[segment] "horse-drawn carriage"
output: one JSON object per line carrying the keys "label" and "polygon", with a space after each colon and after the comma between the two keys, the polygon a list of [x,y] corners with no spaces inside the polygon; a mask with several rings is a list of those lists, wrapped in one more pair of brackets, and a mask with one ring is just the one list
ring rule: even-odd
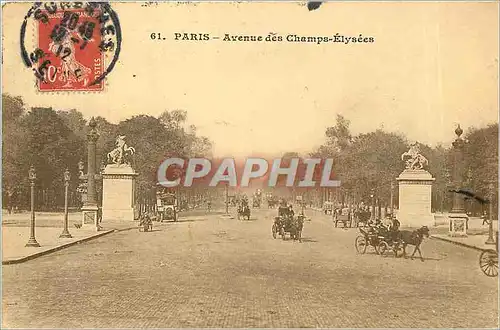
{"label": "horse-drawn carriage", "polygon": [[257,198],[254,197],[252,205],[255,208],[260,208],[261,200]]}
{"label": "horse-drawn carriage", "polygon": [[334,206],[333,202],[327,201],[323,203],[323,211],[325,215],[331,214],[333,216]]}
{"label": "horse-drawn carriage", "polygon": [[490,277],[494,277],[498,276],[498,232],[496,232],[495,241],[495,250],[490,249],[488,250],[484,250],[480,255],[479,259],[479,263],[480,267],[484,274]]}
{"label": "horse-drawn carriage", "polygon": [[406,230],[398,231],[391,231],[382,224],[377,224],[375,225],[369,225],[368,228],[359,228],[360,234],[355,240],[355,247],[358,253],[362,254],[366,253],[367,246],[370,246],[374,248],[376,254],[383,256],[389,251],[393,252],[395,257],[397,257],[400,250],[404,258],[406,255],[406,246],[411,245],[415,246],[414,250],[411,256],[412,260],[417,250],[422,261],[424,260],[420,250],[420,246],[424,238],[425,237],[429,237],[429,229],[425,226],[413,231]]}
{"label": "horse-drawn carriage", "polygon": [[368,246],[372,247],[375,251],[376,254],[379,254],[378,247],[381,241],[385,239],[384,235],[385,231],[381,226],[370,226],[367,228],[359,228],[360,234],[356,237],[355,242],[355,247],[357,252],[361,254],[365,254]]}
{"label": "horse-drawn carriage", "polygon": [[333,210],[333,217],[335,225],[336,228],[340,222],[341,223],[342,223],[344,228],[351,227],[352,227],[352,218],[353,212],[348,208],[346,208],[342,209],[338,208]]}
{"label": "horse-drawn carriage", "polygon": [[278,199],[276,197],[272,196],[268,196],[267,200],[268,206],[268,208],[275,208],[279,203]]}
{"label": "horse-drawn carriage", "polygon": [[237,214],[238,220],[247,218],[247,220],[250,220],[250,217],[251,213],[250,208],[248,204],[248,201],[244,200],[242,200],[238,205]]}
{"label": "horse-drawn carriage", "polygon": [[273,238],[276,239],[278,234],[285,240],[286,238],[286,234],[289,233],[291,239],[301,241],[301,235],[303,228],[303,224],[306,217],[302,214],[297,215],[299,216],[294,216],[289,209],[284,207],[280,207],[279,214],[275,219],[273,224],[272,229]]}

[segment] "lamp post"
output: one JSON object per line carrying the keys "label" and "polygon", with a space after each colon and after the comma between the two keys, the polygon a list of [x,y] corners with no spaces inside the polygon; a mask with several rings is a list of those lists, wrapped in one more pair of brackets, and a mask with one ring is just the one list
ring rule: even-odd
{"label": "lamp post", "polygon": [[489,187],[489,227],[488,238],[485,244],[495,244],[495,240],[493,236],[493,204],[494,188],[494,184],[490,183],[488,187]]}
{"label": "lamp post", "polygon": [[36,173],[34,168],[32,164],[29,170],[30,192],[31,190],[31,216],[30,233],[30,237],[26,245],[24,246],[29,247],[40,247],[40,244],[36,241],[35,234],[35,210],[34,212],[35,206],[35,187]]}
{"label": "lamp post", "polygon": [[394,217],[394,204],[393,200],[394,196],[394,183],[391,179],[390,192],[390,209],[391,217]]}
{"label": "lamp post", "polygon": [[371,216],[372,220],[375,220],[375,198],[374,189],[371,189],[370,197],[371,199],[372,209]]}
{"label": "lamp post", "polygon": [[72,238],[72,236],[69,232],[68,227],[68,202],[69,182],[71,177],[70,173],[68,169],[66,169],[64,173],[65,191],[65,195],[64,216],[64,227],[63,231],[60,236],[60,238]]}

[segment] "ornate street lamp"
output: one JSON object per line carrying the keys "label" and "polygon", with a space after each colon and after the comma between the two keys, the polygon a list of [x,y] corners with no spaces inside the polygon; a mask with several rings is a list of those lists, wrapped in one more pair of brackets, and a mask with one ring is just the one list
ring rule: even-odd
{"label": "ornate street lamp", "polygon": [[64,227],[63,231],[60,236],[60,238],[72,238],[72,236],[69,232],[68,227],[68,200],[69,184],[71,177],[70,173],[68,169],[66,169],[64,173],[65,193],[64,217]]}
{"label": "ornate street lamp", "polygon": [[494,184],[490,183],[488,187],[489,189],[489,227],[488,238],[485,244],[495,244],[495,240],[493,236],[493,204],[494,188]]}
{"label": "ornate street lamp", "polygon": [[30,237],[26,245],[26,247],[40,247],[40,244],[36,241],[35,234],[35,210],[34,212],[35,206],[35,187],[36,173],[34,168],[32,164],[29,170],[29,177],[31,193],[31,218],[30,233]]}

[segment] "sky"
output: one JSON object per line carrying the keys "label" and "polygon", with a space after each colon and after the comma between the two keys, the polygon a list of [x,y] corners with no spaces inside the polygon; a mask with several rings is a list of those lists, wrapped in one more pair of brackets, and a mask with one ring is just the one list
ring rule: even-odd
{"label": "sky", "polygon": [[[182,109],[187,111],[189,123],[197,126],[199,133],[208,137],[214,142],[214,154],[239,156],[294,151],[311,151],[325,140],[325,128],[334,125],[336,115],[341,114],[351,121],[351,129],[354,134],[372,131],[378,128],[405,134],[410,140],[433,145],[452,142],[457,122],[463,127],[481,127],[498,121],[498,3],[324,3],[319,9],[310,12],[300,3],[235,3],[161,4],[145,7],[138,3],[111,3],[118,15],[123,35],[122,50],[117,65],[107,78],[105,91],[96,93],[37,93],[32,71],[22,65],[19,49],[21,23],[31,4],[8,4],[3,7],[3,57],[2,80],[3,92],[22,97],[28,106],[51,106],[57,109],[79,109],[85,117],[102,116],[115,123],[138,114],[157,116],[166,110]],[[367,36],[376,38],[374,42],[365,44],[263,43],[223,42],[224,34],[267,36],[271,31],[280,35],[331,36],[337,33],[347,36]],[[173,40],[175,32],[208,33],[221,39],[201,42]],[[150,40],[153,32],[162,34],[167,40]]]}

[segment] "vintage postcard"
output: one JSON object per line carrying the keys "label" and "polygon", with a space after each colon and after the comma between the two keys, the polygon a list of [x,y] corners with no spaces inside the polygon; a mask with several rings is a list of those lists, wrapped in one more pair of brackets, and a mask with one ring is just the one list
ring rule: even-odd
{"label": "vintage postcard", "polygon": [[2,2],[2,328],[499,328],[498,235],[499,1],[348,1],[314,2],[303,1],[95,2]]}

